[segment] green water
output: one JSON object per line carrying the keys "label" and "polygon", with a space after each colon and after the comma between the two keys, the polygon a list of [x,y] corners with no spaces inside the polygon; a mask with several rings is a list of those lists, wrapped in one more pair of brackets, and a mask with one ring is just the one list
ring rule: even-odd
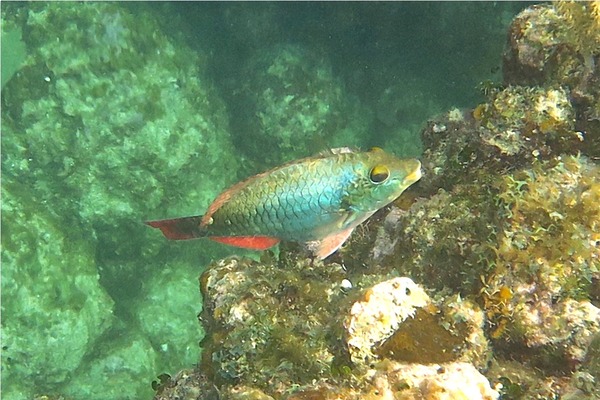
{"label": "green water", "polygon": [[484,80],[500,81],[500,62],[508,24],[524,4],[510,3],[46,3],[2,2],[2,396],[6,399],[27,399],[42,395],[79,399],[151,399],[151,382],[157,375],[191,367],[198,362],[203,331],[196,317],[202,307],[197,278],[209,261],[240,252],[206,241],[170,243],[142,224],[143,220],[201,213],[220,190],[240,179],[274,165],[330,147],[351,146],[364,148],[377,145],[400,156],[417,156],[422,150],[418,135],[426,120],[449,109],[473,107],[483,98],[477,87]]}

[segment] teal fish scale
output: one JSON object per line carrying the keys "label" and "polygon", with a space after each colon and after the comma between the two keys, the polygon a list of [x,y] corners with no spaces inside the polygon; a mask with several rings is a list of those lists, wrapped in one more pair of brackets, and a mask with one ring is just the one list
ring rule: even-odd
{"label": "teal fish scale", "polygon": [[255,219],[249,222],[261,231],[265,228],[272,235],[284,238],[295,239],[301,238],[304,240],[311,239],[310,234],[318,227],[328,223],[333,215],[339,208],[339,202],[335,201],[330,183],[325,179],[310,182],[300,181],[295,185],[285,185],[273,192],[267,194],[265,200],[260,205]]}
{"label": "teal fish scale", "polygon": [[330,226],[340,218],[339,210],[345,186],[352,180],[352,175],[347,173],[331,174],[320,173],[315,176],[305,176],[291,168],[263,179],[243,189],[213,215],[215,222],[210,230],[217,235],[232,235],[236,236],[255,235],[267,235],[289,240],[316,240],[315,231],[319,228]]}

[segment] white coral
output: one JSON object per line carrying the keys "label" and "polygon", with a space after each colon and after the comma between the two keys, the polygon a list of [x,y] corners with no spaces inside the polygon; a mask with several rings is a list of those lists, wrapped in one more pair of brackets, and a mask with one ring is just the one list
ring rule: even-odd
{"label": "white coral", "polygon": [[429,297],[422,288],[407,277],[398,277],[378,284],[367,290],[362,300],[358,301],[352,306],[350,315],[345,324],[347,333],[347,344],[353,361],[360,363],[375,357],[372,351],[373,347],[387,339],[395,332],[403,321],[414,315],[417,308],[427,305],[430,301]]}

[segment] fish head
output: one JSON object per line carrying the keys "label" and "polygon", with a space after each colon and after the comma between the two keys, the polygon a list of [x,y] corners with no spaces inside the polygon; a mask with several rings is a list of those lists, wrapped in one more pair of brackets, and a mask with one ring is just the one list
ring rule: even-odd
{"label": "fish head", "polygon": [[355,180],[348,190],[348,195],[345,202],[354,210],[360,212],[373,212],[383,207],[396,199],[411,185],[421,178],[421,162],[416,159],[400,159],[378,148],[374,148],[364,154],[355,167]]}

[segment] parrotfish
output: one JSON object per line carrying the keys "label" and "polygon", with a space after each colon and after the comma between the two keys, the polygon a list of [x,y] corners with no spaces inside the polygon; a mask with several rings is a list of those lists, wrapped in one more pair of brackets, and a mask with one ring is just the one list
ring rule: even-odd
{"label": "parrotfish", "polygon": [[345,148],[338,148],[319,155],[294,161],[251,177],[234,185],[220,194],[202,215],[145,222],[150,226],[160,229],[167,239],[182,240],[206,237],[215,241],[238,247],[259,250],[268,249],[283,240],[305,243],[317,258],[322,259],[336,251],[348,238],[356,227],[378,210],[393,201],[421,177],[421,162],[416,159],[399,159],[377,147],[362,153]]}

